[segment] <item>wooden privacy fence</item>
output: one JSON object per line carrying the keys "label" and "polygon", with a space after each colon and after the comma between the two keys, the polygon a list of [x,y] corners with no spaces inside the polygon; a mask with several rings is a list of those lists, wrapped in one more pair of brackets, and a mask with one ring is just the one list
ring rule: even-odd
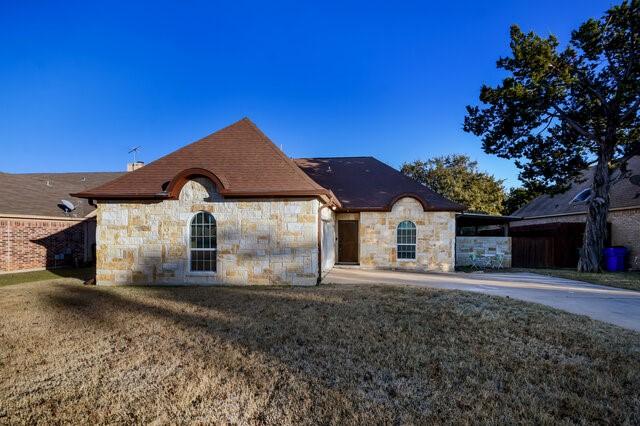
{"label": "wooden privacy fence", "polygon": [[585,223],[550,223],[546,224],[515,226],[511,226],[510,233],[512,240],[512,266],[526,268],[573,268],[577,267],[585,227]]}

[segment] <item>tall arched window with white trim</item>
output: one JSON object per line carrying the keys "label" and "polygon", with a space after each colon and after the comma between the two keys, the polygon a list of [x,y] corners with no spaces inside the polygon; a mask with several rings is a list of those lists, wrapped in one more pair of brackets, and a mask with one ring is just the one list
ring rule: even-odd
{"label": "tall arched window with white trim", "polygon": [[410,221],[402,221],[397,228],[397,258],[400,260],[411,260],[416,259],[416,227],[414,223]]}
{"label": "tall arched window with white trim", "polygon": [[207,212],[199,212],[192,218],[190,226],[190,270],[193,272],[216,272],[216,254],[217,250],[216,227],[216,222],[214,216]]}

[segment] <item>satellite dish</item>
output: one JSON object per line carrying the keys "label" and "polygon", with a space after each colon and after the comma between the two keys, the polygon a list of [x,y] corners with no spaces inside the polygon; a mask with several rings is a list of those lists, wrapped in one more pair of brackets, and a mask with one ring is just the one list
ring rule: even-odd
{"label": "satellite dish", "polygon": [[70,212],[76,209],[75,205],[72,202],[64,199],[62,199],[61,202],[61,208],[66,212]]}

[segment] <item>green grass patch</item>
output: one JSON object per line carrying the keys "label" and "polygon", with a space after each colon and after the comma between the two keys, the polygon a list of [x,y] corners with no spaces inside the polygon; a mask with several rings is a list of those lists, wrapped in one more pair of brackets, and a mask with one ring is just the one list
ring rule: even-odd
{"label": "green grass patch", "polygon": [[616,272],[586,273],[579,272],[571,269],[543,269],[521,268],[516,268],[508,270],[512,272],[528,272],[568,279],[582,281],[602,285],[640,291],[640,271]]}
{"label": "green grass patch", "polygon": [[77,268],[61,268],[57,269],[36,271],[5,274],[0,274],[0,287],[23,283],[49,280],[61,278],[75,278],[85,280],[89,279],[95,275],[95,269],[94,265],[89,267]]}
{"label": "green grass patch", "polygon": [[469,273],[478,272],[496,273],[505,272],[518,272],[533,273],[567,279],[580,281],[613,287],[640,291],[640,271],[614,272],[588,273],[584,273],[571,269],[523,268],[499,269],[477,269],[467,266],[462,267],[456,267],[456,271]]}

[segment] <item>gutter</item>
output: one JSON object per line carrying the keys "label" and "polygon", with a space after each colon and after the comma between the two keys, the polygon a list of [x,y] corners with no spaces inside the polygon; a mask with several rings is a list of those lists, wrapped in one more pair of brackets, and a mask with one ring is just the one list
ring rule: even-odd
{"label": "gutter", "polygon": [[[330,205],[341,206],[339,201],[331,191],[327,190],[316,191],[296,190],[291,190],[268,192],[252,192],[245,191],[241,192],[223,191],[221,190],[217,192],[224,198],[290,198],[313,197],[318,197]],[[83,198],[96,201],[111,200],[159,200],[157,201],[178,199],[167,192],[161,192],[153,194],[116,194],[102,195],[98,193],[83,192],[71,194],[70,195],[77,198]]]}
{"label": "gutter", "polygon": [[321,211],[324,207],[321,203],[317,211],[317,238],[318,260],[318,274],[317,281],[316,285],[320,285],[322,278],[322,222]]}
{"label": "gutter", "polygon": [[[522,216],[521,219],[524,220],[536,219],[547,218],[559,217],[574,216],[585,215],[589,212],[584,211],[580,212],[562,213],[549,215],[531,216]],[[636,206],[613,208],[609,208],[608,212],[624,211],[629,210],[640,210],[640,205]]]}
{"label": "gutter", "polygon": [[43,220],[68,221],[73,222],[81,222],[87,220],[89,220],[93,217],[73,217],[51,216],[28,215],[10,214],[0,214],[0,219],[20,219]]}

